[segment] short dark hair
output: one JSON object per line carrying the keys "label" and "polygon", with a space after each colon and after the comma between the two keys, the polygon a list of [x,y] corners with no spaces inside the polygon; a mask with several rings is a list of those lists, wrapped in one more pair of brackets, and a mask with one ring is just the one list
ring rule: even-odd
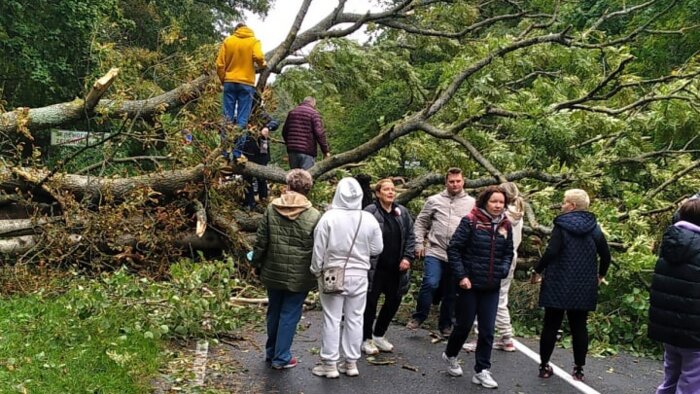
{"label": "short dark hair", "polygon": [[698,198],[693,199],[691,198],[684,203],[680,208],[679,212],[680,220],[686,221],[694,224],[700,226],[700,199]]}
{"label": "short dark hair", "polygon": [[447,180],[450,175],[462,175],[463,173],[463,172],[460,168],[454,167],[452,167],[448,169],[447,172],[445,176],[445,182],[447,182]]}
{"label": "short dark hair", "polygon": [[501,193],[504,197],[504,205],[507,206],[509,202],[508,194],[499,186],[493,185],[487,187],[480,192],[478,196],[476,201],[476,205],[478,208],[485,209],[488,201],[494,193]]}

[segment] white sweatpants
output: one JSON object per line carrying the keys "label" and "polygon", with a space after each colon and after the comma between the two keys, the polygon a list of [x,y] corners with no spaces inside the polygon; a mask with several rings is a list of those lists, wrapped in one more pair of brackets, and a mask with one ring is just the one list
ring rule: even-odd
{"label": "white sweatpants", "polygon": [[513,331],[508,306],[508,295],[510,286],[513,278],[516,265],[517,253],[513,258],[509,273],[506,278],[501,280],[499,298],[495,326],[501,337],[513,337]]}
{"label": "white sweatpants", "polygon": [[[340,360],[340,347],[347,361],[357,361],[361,356],[361,347],[363,332],[363,315],[365,309],[368,285],[368,277],[364,276],[345,276],[344,281],[345,292],[338,294],[325,294],[321,292],[320,297],[323,313],[321,359],[325,362],[336,362]],[[345,316],[341,334],[341,318]]]}

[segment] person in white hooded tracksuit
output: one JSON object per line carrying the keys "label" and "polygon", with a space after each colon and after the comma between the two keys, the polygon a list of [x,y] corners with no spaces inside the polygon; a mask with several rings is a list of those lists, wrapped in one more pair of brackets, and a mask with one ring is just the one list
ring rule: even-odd
{"label": "person in white hooded tracksuit", "polygon": [[[370,256],[379,255],[383,249],[382,233],[379,224],[372,214],[361,209],[363,190],[354,178],[342,178],[337,186],[331,207],[320,219],[314,231],[314,245],[311,266],[311,272],[319,278],[319,288],[322,289],[322,270],[329,267],[341,267],[345,264],[344,292],[336,294],[326,294],[320,291],[320,299],[323,310],[321,355],[322,364],[313,368],[312,373],[317,376],[332,378],[339,377],[339,371],[353,377],[359,375],[356,361],[362,356],[360,351],[363,333],[363,316],[365,308],[368,286],[368,272],[370,268]],[[339,365],[341,348],[346,359]],[[344,322],[341,334],[341,319],[344,315]],[[357,230],[357,236],[353,246],[353,239]]]}

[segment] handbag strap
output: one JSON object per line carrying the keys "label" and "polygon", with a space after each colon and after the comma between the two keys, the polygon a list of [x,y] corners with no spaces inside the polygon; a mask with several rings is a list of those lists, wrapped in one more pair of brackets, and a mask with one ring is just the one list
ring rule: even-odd
{"label": "handbag strap", "polygon": [[[351,245],[349,249],[343,266],[343,270],[345,270],[348,261],[357,238],[362,222],[362,218],[363,216],[361,211],[360,213],[360,217],[359,222],[352,241]],[[322,260],[321,265],[321,272],[323,269],[324,262]]]}
{"label": "handbag strap", "polygon": [[343,270],[345,270],[351,254],[359,232],[362,222],[362,216],[363,218],[362,211],[360,213],[360,217],[357,229],[356,230],[350,247],[343,266]]}

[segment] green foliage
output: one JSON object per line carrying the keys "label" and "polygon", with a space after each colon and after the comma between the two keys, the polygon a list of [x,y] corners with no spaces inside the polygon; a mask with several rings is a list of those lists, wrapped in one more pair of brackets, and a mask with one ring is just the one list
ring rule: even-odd
{"label": "green foliage", "polygon": [[45,0],[27,1],[8,0],[0,3],[0,73],[3,77],[2,99],[7,101],[10,105],[41,106],[56,102],[69,100],[82,91],[83,87],[82,78],[88,73],[92,66],[89,62],[89,55],[95,27],[101,23],[104,16],[115,9],[117,0],[109,0],[96,2],[84,0],[70,0],[58,2]]}
{"label": "green foliage", "polygon": [[151,379],[170,357],[164,341],[175,338],[208,338],[237,329],[245,322],[257,318],[257,312],[230,304],[229,299],[233,291],[240,288],[240,281],[234,278],[237,267],[232,259],[202,263],[184,260],[170,268],[171,281],[158,282],[132,275],[124,269],[93,279],[74,278],[60,296],[49,295],[42,291],[27,295],[17,295],[0,301],[0,392],[65,392],[140,393],[150,391]]}

